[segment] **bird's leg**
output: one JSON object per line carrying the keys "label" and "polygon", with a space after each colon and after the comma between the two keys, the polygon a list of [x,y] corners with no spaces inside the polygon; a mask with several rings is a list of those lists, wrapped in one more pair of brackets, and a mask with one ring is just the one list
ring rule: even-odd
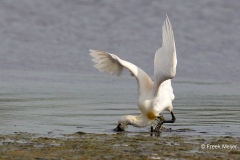
{"label": "bird's leg", "polygon": [[171,120],[165,120],[161,121],[156,125],[155,130],[152,125],[151,129],[151,132],[157,131],[158,132],[160,128],[163,123],[174,123],[176,119],[172,111],[171,113],[170,111],[172,118]]}
{"label": "bird's leg", "polygon": [[158,123],[155,128],[154,130],[152,125],[151,129],[151,132],[159,132],[160,129],[162,124],[163,124],[163,120],[162,122]]}
{"label": "bird's leg", "polygon": [[176,119],[172,111],[171,113],[170,111],[172,118],[173,119],[169,120],[165,121],[165,120],[161,123],[174,123]]}
{"label": "bird's leg", "polygon": [[176,119],[173,113],[174,112],[170,112],[172,116],[172,119],[170,120],[165,120],[163,116],[162,118],[162,115],[158,116],[157,118],[161,120],[159,121],[158,122],[155,128],[152,126],[151,127],[151,132],[159,132],[160,129],[163,123],[174,123]]}
{"label": "bird's leg", "polygon": [[159,132],[160,129],[162,124],[163,124],[164,118],[160,113],[159,115],[154,121],[151,127],[151,132]]}

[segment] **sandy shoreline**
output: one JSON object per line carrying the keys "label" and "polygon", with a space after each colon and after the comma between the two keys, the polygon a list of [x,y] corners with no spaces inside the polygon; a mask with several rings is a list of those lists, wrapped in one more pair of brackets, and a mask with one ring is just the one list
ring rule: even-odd
{"label": "sandy shoreline", "polygon": [[0,159],[38,159],[36,160],[57,159],[182,159],[237,159],[240,155],[240,137],[223,136],[217,137],[190,136],[182,135],[158,136],[146,134],[94,134],[87,134],[79,132],[71,135],[63,135],[57,138],[45,137],[37,134],[21,133],[6,135],[0,135]]}

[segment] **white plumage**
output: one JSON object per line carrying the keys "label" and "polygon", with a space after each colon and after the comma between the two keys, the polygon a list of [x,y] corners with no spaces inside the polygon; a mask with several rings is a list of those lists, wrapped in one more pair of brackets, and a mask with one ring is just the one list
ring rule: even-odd
{"label": "white plumage", "polygon": [[94,59],[91,60],[97,64],[93,66],[99,70],[99,71],[104,72],[111,74],[116,74],[114,75],[120,76],[124,68],[119,62],[116,55],[107,53],[108,52],[103,52],[95,50],[90,50],[91,53],[90,54]]}
{"label": "white plumage", "polygon": [[118,124],[117,130],[124,130],[125,126],[130,125],[137,127],[144,127],[150,125],[159,114],[164,110],[168,110],[172,116],[172,120],[168,121],[164,121],[163,123],[173,123],[175,120],[175,118],[172,111],[173,111],[172,101],[174,98],[173,90],[171,84],[171,79],[175,77],[176,73],[177,60],[174,36],[171,24],[167,16],[162,28],[162,36],[163,38],[162,43],[162,47],[158,49],[155,55],[154,62],[154,83],[151,79],[144,71],[135,65],[127,61],[121,59],[117,56],[103,51],[94,50],[90,50],[90,54],[93,58],[92,61],[97,64],[94,65],[99,71],[120,76],[124,68],[128,69],[131,73],[131,74],[137,78],[139,91],[138,94],[138,106],[141,112],[141,115],[137,116],[128,115],[124,116],[119,119]]}

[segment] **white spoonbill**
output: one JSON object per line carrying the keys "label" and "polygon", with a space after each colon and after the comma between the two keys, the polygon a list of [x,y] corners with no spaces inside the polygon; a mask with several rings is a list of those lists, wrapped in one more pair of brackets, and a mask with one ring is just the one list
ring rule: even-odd
{"label": "white spoonbill", "polygon": [[167,16],[162,28],[162,47],[157,50],[155,55],[154,62],[154,83],[151,79],[144,71],[135,65],[127,61],[121,59],[117,56],[103,51],[94,50],[90,50],[90,55],[94,58],[91,60],[97,64],[94,65],[99,71],[120,76],[124,68],[124,67],[130,71],[132,75],[136,77],[138,84],[138,99],[137,103],[140,110],[142,114],[137,116],[131,115],[122,116],[118,121],[118,125],[115,131],[123,131],[127,125],[131,125],[135,127],[145,127],[152,124],[152,123],[159,115],[163,110],[167,110],[171,113],[172,119],[167,121],[164,120],[160,125],[163,123],[174,123],[175,119],[173,112],[173,108],[172,101],[174,98],[173,90],[171,84],[171,79],[175,77],[176,73],[177,60],[174,36],[171,24]]}

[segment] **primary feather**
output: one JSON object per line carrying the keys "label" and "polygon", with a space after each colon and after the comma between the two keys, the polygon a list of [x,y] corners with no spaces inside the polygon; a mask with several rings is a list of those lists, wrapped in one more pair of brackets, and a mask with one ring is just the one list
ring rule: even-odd
{"label": "primary feather", "polygon": [[93,62],[97,64],[93,66],[99,70],[99,71],[104,72],[115,75],[120,76],[122,72],[124,67],[121,65],[120,64],[118,60],[116,55],[110,54],[106,52],[94,50],[88,50],[92,53],[89,54],[95,59],[92,59]]}
{"label": "primary feather", "polygon": [[154,84],[155,94],[158,92],[159,87],[165,80],[174,78],[176,74],[176,67],[177,63],[176,50],[175,45],[174,36],[171,24],[168,18],[168,16],[162,27],[162,47],[158,49],[155,55],[154,62],[154,80],[155,86]]}

